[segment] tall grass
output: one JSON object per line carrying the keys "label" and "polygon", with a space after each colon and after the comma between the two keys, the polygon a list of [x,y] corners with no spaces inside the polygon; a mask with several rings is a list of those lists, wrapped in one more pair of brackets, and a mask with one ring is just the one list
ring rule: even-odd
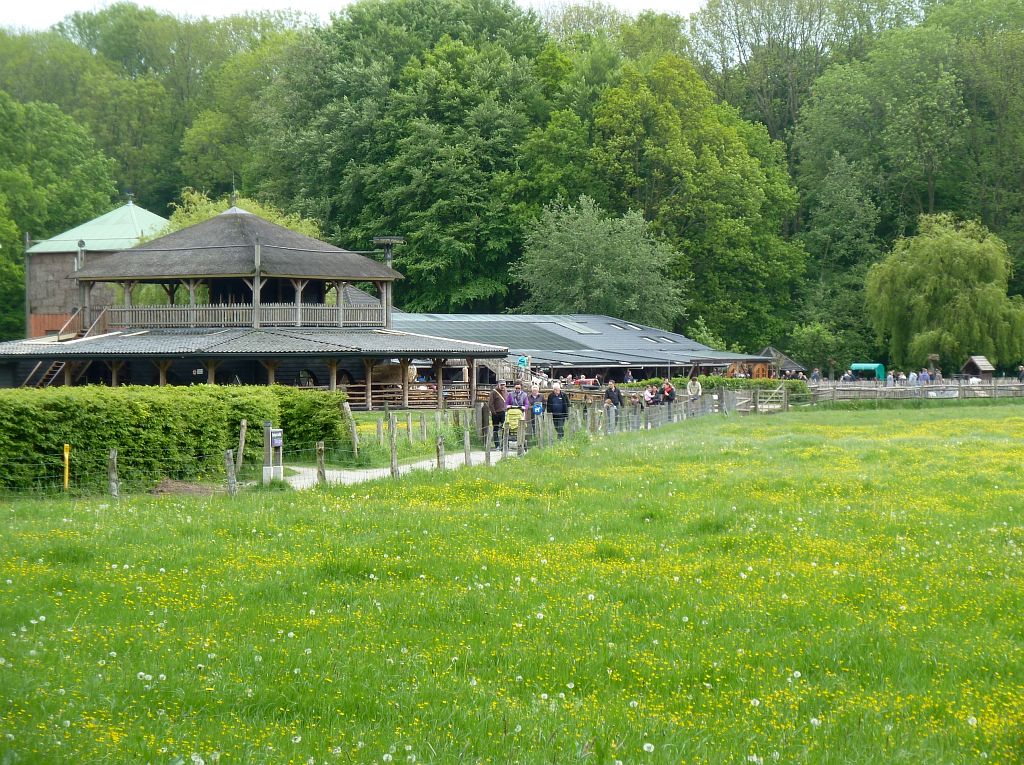
{"label": "tall grass", "polygon": [[0,762],[266,762],[923,763],[1018,762],[1024,747],[1024,475],[1023,416],[1012,409],[963,407],[956,410],[826,413],[690,421],[643,436],[580,439],[500,465],[308,493],[255,493],[234,498],[134,498],[117,503],[25,500],[5,505],[0,565]]}

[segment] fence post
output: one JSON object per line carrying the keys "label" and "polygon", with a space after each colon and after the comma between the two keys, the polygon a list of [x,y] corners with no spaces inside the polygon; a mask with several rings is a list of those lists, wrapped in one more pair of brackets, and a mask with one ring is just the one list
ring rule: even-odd
{"label": "fence post", "polygon": [[490,466],[492,461],[491,457],[492,439],[493,435],[491,422],[487,422],[485,425],[485,430],[484,434],[485,438],[485,464]]}
{"label": "fence post", "polygon": [[502,424],[502,430],[500,442],[501,444],[501,453],[503,457],[507,456],[508,452],[509,435],[510,433],[508,421],[507,421]]}
{"label": "fence post", "polygon": [[383,420],[379,417],[376,422],[376,430],[378,445],[382,447],[384,446],[384,437]]}
{"label": "fence post", "polygon": [[236,463],[231,449],[225,451],[224,457],[227,480],[227,489],[229,496],[235,496],[237,492],[237,484],[235,467]]}
{"label": "fence post", "polygon": [[782,387],[782,408],[784,412],[789,412],[789,390],[784,384]]}
{"label": "fence post", "polygon": [[464,427],[463,434],[464,456],[464,466],[471,466],[472,462],[471,457],[471,448],[469,424],[468,421]]}
{"label": "fence post", "polygon": [[325,448],[324,441],[318,441],[316,445],[317,471],[317,480],[318,484],[322,484],[326,483],[325,456]]}
{"label": "fence post", "polygon": [[399,474],[398,468],[397,447],[397,436],[396,429],[393,424],[394,414],[389,415],[391,420],[390,437],[389,441],[390,449],[390,473],[393,478],[397,478]]}
{"label": "fence post", "polygon": [[241,472],[244,458],[244,450],[246,442],[247,426],[247,419],[243,418],[240,423],[240,429],[238,446],[238,450],[235,456],[235,468],[236,472]]}
{"label": "fence post", "polygon": [[115,499],[119,497],[119,483],[117,463],[117,448],[111,448],[109,453],[108,464],[108,477],[109,491],[111,495]]}
{"label": "fence post", "polygon": [[525,421],[521,421],[517,430],[516,450],[519,457],[525,455],[525,443],[526,439],[525,428]]}
{"label": "fence post", "polygon": [[605,435],[610,435],[614,429],[616,411],[618,410],[613,406],[607,406],[605,409],[605,414],[604,425]]}
{"label": "fence post", "polygon": [[406,412],[406,416],[407,436],[409,444],[413,444],[414,440],[413,433],[413,418],[411,412]]}
{"label": "fence post", "polygon": [[443,435],[438,435],[436,439],[437,470],[443,470],[445,466],[445,448]]}
{"label": "fence post", "polygon": [[349,403],[347,401],[343,403],[343,410],[348,422],[353,451],[353,457],[357,460],[359,453],[359,440],[357,427],[353,417]]}
{"label": "fence post", "polygon": [[427,426],[426,422],[425,413],[420,412],[419,420],[420,434],[421,441],[427,441]]}

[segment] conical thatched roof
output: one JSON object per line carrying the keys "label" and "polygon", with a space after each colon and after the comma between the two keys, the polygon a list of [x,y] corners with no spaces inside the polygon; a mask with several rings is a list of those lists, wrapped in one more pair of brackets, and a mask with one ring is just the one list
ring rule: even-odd
{"label": "conical thatched roof", "polygon": [[298,233],[233,206],[220,215],[125,251],[115,253],[99,262],[88,265],[76,274],[79,279],[89,281],[163,281],[190,278],[242,277],[253,275],[255,267],[255,244],[260,243],[261,274],[265,276],[354,281],[390,281],[402,278],[400,273],[382,263]]}

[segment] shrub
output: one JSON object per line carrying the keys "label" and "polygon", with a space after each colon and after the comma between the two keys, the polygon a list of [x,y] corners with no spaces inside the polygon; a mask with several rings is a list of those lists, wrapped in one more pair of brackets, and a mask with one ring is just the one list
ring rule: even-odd
{"label": "shrub", "polygon": [[285,427],[289,444],[309,448],[318,440],[342,440],[347,438],[343,408],[344,394],[283,388],[201,385],[185,387],[87,387],[1,390],[0,399],[0,487],[23,488],[56,484],[63,468],[63,444],[70,443],[76,484],[84,479],[99,484],[105,477],[109,449],[117,448],[120,473],[132,481],[153,482],[164,477],[182,479],[223,472],[223,451],[236,447],[240,421],[247,418],[249,425],[245,455],[250,464],[262,462],[262,424],[266,419]]}

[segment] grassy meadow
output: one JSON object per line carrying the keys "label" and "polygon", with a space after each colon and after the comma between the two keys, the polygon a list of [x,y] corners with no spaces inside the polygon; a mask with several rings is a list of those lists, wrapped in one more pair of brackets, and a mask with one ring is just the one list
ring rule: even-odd
{"label": "grassy meadow", "polygon": [[22,499],[0,505],[0,763],[719,763],[1015,763],[1024,757],[1024,406],[963,407],[938,410],[797,413],[761,418],[705,418],[645,434],[573,442],[500,465],[308,493],[253,492],[235,497],[130,497],[119,501]]}

